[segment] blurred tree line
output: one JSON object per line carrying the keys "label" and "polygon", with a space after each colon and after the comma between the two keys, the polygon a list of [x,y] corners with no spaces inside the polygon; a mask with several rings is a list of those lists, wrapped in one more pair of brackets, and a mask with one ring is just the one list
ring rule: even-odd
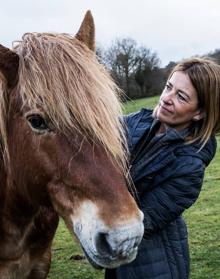
{"label": "blurred tree line", "polygon": [[215,60],[219,65],[220,63],[220,49],[217,49],[212,52],[208,53],[208,56]]}
{"label": "blurred tree line", "polygon": [[103,63],[110,72],[112,76],[121,89],[125,92],[126,96],[130,99],[134,99],[156,95],[160,94],[164,86],[168,73],[170,65],[168,65],[168,68],[160,68],[160,60],[158,57],[156,52],[151,51],[151,49],[142,46],[138,46],[135,40],[128,38],[121,39],[116,39],[107,50],[99,46],[97,49],[97,54],[99,59],[101,63]]}
{"label": "blurred tree line", "polygon": [[[162,91],[168,76],[170,72],[176,63],[171,61],[166,67],[162,68],[160,66],[160,60],[156,52],[154,52],[150,49],[139,45],[131,38],[123,38],[121,39],[116,39],[109,48],[105,49],[101,47],[97,47],[97,55],[101,63],[103,63],[110,72],[115,81],[125,93],[128,99],[134,99],[152,96],[161,94]],[[206,55],[212,57],[220,64],[220,50],[216,50]]]}

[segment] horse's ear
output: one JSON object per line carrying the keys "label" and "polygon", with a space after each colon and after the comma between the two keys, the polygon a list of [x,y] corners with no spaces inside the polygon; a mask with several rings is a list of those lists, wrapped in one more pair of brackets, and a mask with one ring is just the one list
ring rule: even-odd
{"label": "horse's ear", "polygon": [[95,52],[95,27],[93,17],[91,13],[91,11],[87,11],[87,12],[82,23],[78,32],[75,37],[79,40],[87,45],[89,49]]}
{"label": "horse's ear", "polygon": [[14,86],[16,82],[17,78],[19,63],[19,57],[16,53],[5,47],[0,44],[0,70],[5,78],[7,82],[7,86],[10,88]]}

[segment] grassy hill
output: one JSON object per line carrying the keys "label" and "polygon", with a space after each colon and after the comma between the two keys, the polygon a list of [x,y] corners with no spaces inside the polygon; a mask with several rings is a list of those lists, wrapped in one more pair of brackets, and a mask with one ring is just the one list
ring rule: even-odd
{"label": "grassy hill", "polygon": [[[203,189],[198,200],[185,214],[185,218],[187,222],[188,226],[190,246],[191,262],[191,275],[190,279],[220,279],[220,149],[218,148],[217,153],[214,159],[207,169],[204,181]],[[97,271],[91,267],[85,259],[76,260],[78,254],[79,255],[84,256],[78,244],[72,240],[72,238],[61,220],[53,245],[53,256],[51,270],[49,276],[50,279],[99,279],[103,278],[103,271]],[[153,108],[157,102],[158,97],[152,97],[154,98],[143,99],[135,101],[129,102],[125,105],[124,111],[127,113],[138,110],[142,107],[149,107]],[[220,144],[220,139],[217,140]]]}

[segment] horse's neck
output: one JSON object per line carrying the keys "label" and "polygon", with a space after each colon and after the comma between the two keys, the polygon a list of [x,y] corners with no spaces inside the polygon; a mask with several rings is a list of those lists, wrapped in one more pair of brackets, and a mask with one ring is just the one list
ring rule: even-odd
{"label": "horse's neck", "polygon": [[[24,242],[30,230],[33,227],[34,211],[32,215],[30,211],[31,209],[25,204],[25,200],[21,200],[15,191],[12,191],[13,187],[12,180],[9,180],[7,174],[1,166],[0,175],[0,182],[1,180],[0,189],[0,245],[1,249],[0,254],[0,258],[6,258],[17,257],[19,253],[23,250]],[[22,206],[24,208],[18,208]]]}
{"label": "horse's neck", "polygon": [[0,159],[0,228],[1,230],[2,220],[1,222],[3,212],[4,210],[5,203],[6,201],[7,185],[7,175],[5,171],[2,163]]}
{"label": "horse's neck", "polygon": [[56,230],[58,223],[58,216],[49,203],[49,205],[33,206],[31,201],[25,200],[25,196],[22,196],[22,191],[15,192],[13,181],[12,179],[8,179],[7,174],[1,170],[0,173],[0,227],[0,259],[8,259],[12,260],[21,257],[25,250],[28,250],[30,239],[33,239],[37,246],[40,243],[45,243],[47,237],[49,243],[50,242]]}

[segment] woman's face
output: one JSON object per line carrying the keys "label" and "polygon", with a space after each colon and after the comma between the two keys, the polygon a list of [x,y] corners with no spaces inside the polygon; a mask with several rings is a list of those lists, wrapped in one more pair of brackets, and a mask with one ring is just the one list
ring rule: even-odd
{"label": "woman's face", "polygon": [[156,118],[160,120],[160,122],[166,126],[172,127],[178,130],[182,130],[188,127],[193,121],[198,121],[204,116],[198,107],[198,100],[197,93],[190,80],[189,76],[185,73],[181,71],[177,71],[173,73],[173,74],[167,82],[165,87],[162,93],[159,101],[158,108],[156,114]]}

